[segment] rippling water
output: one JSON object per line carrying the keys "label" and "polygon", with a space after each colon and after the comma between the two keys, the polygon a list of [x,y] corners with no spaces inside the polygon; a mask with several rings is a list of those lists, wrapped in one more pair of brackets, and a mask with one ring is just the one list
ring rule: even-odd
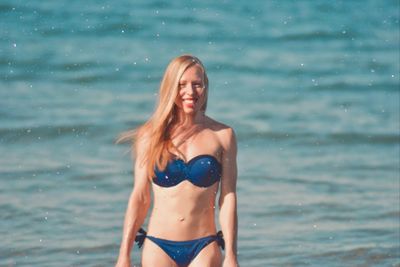
{"label": "rippling water", "polygon": [[[197,1],[118,1],[101,3],[97,1],[20,1],[2,0],[0,4],[0,149],[2,153],[0,160],[0,266],[110,266],[115,262],[121,237],[123,217],[132,185],[131,164],[125,147],[112,144],[118,133],[141,124],[152,112],[158,85],[165,67],[171,58],[183,53],[193,53],[203,60],[209,72],[210,84],[209,115],[234,127],[239,141],[239,174],[238,187],[239,209],[239,257],[241,266],[400,266],[399,201],[399,1]],[[132,261],[139,267],[139,251],[135,247]]]}

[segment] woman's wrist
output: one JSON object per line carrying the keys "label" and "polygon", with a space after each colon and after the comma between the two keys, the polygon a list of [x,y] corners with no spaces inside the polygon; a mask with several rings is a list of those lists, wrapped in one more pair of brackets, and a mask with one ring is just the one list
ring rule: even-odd
{"label": "woman's wrist", "polygon": [[235,259],[236,261],[237,257],[236,252],[235,254],[232,250],[231,252],[225,252],[225,258],[228,258]]}
{"label": "woman's wrist", "polygon": [[119,256],[121,257],[125,257],[129,258],[130,256],[130,250],[126,247],[121,247],[119,252]]}

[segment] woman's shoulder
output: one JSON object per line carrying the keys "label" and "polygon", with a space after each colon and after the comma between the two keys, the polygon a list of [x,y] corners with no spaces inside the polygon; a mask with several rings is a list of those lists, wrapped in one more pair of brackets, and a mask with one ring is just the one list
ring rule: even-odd
{"label": "woman's shoulder", "polygon": [[148,147],[150,143],[150,134],[145,129],[141,128],[137,129],[135,141],[135,148],[136,152],[141,153],[145,151]]}
{"label": "woman's shoulder", "polygon": [[228,129],[231,128],[230,126],[226,124],[216,120],[208,116],[206,116],[206,123],[208,127],[209,128],[214,131],[223,131]]}
{"label": "woman's shoulder", "polygon": [[208,127],[216,134],[223,144],[224,143],[229,142],[233,139],[235,139],[235,134],[234,129],[230,126],[224,123],[218,121],[214,119],[207,116],[206,118],[207,118]]}

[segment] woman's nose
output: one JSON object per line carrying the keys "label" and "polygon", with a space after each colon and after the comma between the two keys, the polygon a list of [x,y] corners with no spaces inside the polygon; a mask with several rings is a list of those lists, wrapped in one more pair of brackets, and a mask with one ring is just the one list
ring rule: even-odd
{"label": "woman's nose", "polygon": [[187,85],[186,83],[185,89],[185,93],[192,95],[195,93],[195,85],[190,83],[188,83]]}

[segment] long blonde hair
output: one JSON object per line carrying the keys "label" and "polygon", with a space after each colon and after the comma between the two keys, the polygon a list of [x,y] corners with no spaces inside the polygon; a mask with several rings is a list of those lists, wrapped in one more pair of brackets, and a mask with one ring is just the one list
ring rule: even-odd
{"label": "long blonde hair", "polygon": [[180,79],[185,71],[190,67],[197,64],[202,70],[203,74],[203,85],[205,89],[204,100],[203,104],[200,109],[204,113],[207,107],[208,85],[208,78],[204,66],[197,57],[190,55],[182,55],[172,60],[167,67],[160,85],[157,105],[155,110],[150,119],[136,129],[121,133],[116,142],[119,143],[127,141],[131,141],[135,157],[137,158],[137,146],[143,137],[147,146],[144,149],[144,156],[140,163],[146,167],[148,178],[151,179],[155,175],[154,170],[154,166],[161,170],[164,169],[171,157],[172,148],[179,152],[179,151],[173,144],[170,136],[172,127],[176,125],[177,111],[177,107],[175,104],[176,97],[178,96],[179,84]]}

